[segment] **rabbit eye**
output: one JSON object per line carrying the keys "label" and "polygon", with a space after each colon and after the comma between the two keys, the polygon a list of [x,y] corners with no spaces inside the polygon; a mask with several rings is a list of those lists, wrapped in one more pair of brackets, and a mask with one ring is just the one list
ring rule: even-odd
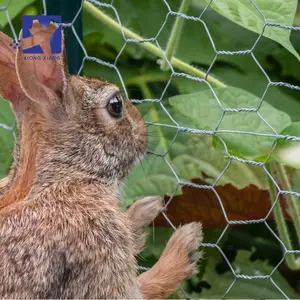
{"label": "rabbit eye", "polygon": [[119,118],[122,116],[123,107],[123,103],[119,95],[117,95],[110,99],[107,106],[107,109],[109,113],[112,117]]}

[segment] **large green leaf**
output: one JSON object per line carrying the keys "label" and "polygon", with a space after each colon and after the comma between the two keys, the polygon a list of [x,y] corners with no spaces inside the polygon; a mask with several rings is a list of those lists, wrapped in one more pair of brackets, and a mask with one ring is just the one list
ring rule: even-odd
{"label": "large green leaf", "polygon": [[[7,173],[11,163],[12,157],[12,153],[14,141],[14,139],[12,131],[6,129],[1,126],[0,127],[0,178],[4,177]],[[2,100],[1,96],[0,99],[0,123],[9,127],[12,127],[14,123],[14,116],[8,103]]]}
{"label": "large green leaf", "polygon": [[[271,152],[275,137],[259,136],[256,134],[275,134],[267,124],[268,124],[278,133],[291,123],[291,119],[287,114],[276,109],[264,101],[259,110],[261,117],[255,112],[226,112],[222,119],[222,110],[211,90],[205,90],[198,93],[176,96],[169,99],[170,104],[182,115],[186,117],[186,120],[192,119],[198,129],[213,130],[222,130],[233,131],[229,133],[217,132],[217,135],[222,138],[226,145],[229,152],[235,155],[250,159],[267,156]],[[251,108],[255,109],[259,107],[260,99],[252,94],[240,89],[232,87],[215,89],[215,92],[223,108],[239,109],[244,108]],[[248,133],[249,134],[241,133],[234,133],[234,131],[240,131]],[[225,151],[223,145],[221,150]],[[221,120],[219,128],[217,126]],[[185,126],[185,124],[180,125]]]}
{"label": "large green leaf", "polygon": [[[227,165],[228,159],[220,152],[215,149],[212,145],[212,137],[210,136],[187,133],[180,133],[176,138],[169,150],[166,159],[181,182],[187,182],[194,178],[203,178],[204,173],[207,182],[213,184]],[[176,190],[178,182],[174,174],[169,166],[162,157],[148,154],[142,163],[136,166],[130,174],[124,190],[126,202],[130,204],[136,199],[150,195],[172,195]],[[217,185],[231,184],[240,189],[252,184],[262,189],[267,189],[268,185],[267,178],[262,168],[240,163],[236,161],[232,161],[229,167],[223,175]],[[157,126],[149,126],[149,147],[156,152],[161,154],[166,152],[171,144],[177,130],[160,128],[160,133],[157,132]],[[162,111],[157,108],[157,113],[159,117],[159,123],[164,124],[172,124],[166,115]],[[169,113],[177,120],[185,119],[172,108],[168,107]],[[153,115],[151,111],[144,117],[148,121],[153,121]],[[183,124],[188,127],[195,127],[193,122],[187,119],[187,123]],[[179,187],[176,194],[182,192]]]}
{"label": "large green leaf", "polygon": [[[210,7],[230,20],[250,30],[261,34],[265,23],[262,16],[255,6],[248,0],[216,0],[211,3]],[[255,3],[268,22],[278,23],[289,26],[292,26],[297,6],[297,0],[274,0],[270,1],[262,0],[256,0]],[[273,27],[267,26],[263,35],[279,43],[283,46],[299,59],[300,59],[299,55],[290,42],[290,30],[277,27]],[[208,4],[209,0],[205,0]]]}
{"label": "large green leaf", "polygon": [[[0,8],[6,7],[7,4],[9,3],[8,8],[7,8],[9,13],[10,19],[12,20],[26,7],[36,1],[37,0],[29,0],[15,1],[13,0],[9,2],[9,0],[0,0]],[[8,22],[7,18],[6,17],[2,11],[0,14],[0,28],[5,26]]]}
{"label": "large green leaf", "polygon": [[[224,81],[225,81],[227,85],[239,88],[247,91],[255,95],[260,98],[262,97],[267,87],[268,82],[262,72],[258,69],[246,72],[246,73],[240,71],[235,68],[228,66],[225,69],[224,66],[215,66],[212,70],[211,75]],[[300,121],[300,102],[297,98],[287,94],[288,89],[286,88],[274,86],[270,86],[264,96],[264,100],[270,104],[275,108],[288,114],[294,122]],[[197,82],[181,77],[174,77],[173,81],[180,93],[185,94],[199,92],[209,88],[207,85],[200,84]],[[275,81],[281,81],[281,78],[272,79]],[[249,58],[250,62],[255,65],[255,64],[251,58]],[[299,64],[294,62],[295,68]],[[294,56],[289,55],[294,59]]]}
{"label": "large green leaf", "polygon": [[[226,296],[226,299],[238,298],[243,299],[281,299],[285,298],[280,290],[290,298],[298,298],[298,296],[277,269],[272,275],[273,281],[277,284],[278,288],[272,283],[270,279],[259,279],[255,280],[245,279],[237,279]],[[216,273],[216,266],[222,259],[220,253],[219,255],[209,256],[207,265],[202,280],[209,284],[210,288],[209,289],[203,288],[202,290],[201,297],[208,299],[221,299],[234,280],[234,277],[231,271],[228,271],[223,274]],[[237,274],[250,275],[270,275],[274,268],[265,261],[258,260],[254,261],[250,260],[252,253],[244,250],[239,250],[234,262],[232,264],[234,269]],[[192,293],[192,297],[197,296]]]}

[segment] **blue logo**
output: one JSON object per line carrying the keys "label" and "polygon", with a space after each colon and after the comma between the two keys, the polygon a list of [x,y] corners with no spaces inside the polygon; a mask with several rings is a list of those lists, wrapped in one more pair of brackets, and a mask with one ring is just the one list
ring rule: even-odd
{"label": "blue logo", "polygon": [[[34,18],[46,29],[52,20],[57,23],[61,23],[61,16],[47,15],[42,15],[40,16],[22,16],[22,39],[30,38],[33,37],[31,30],[33,24]],[[49,39],[50,47],[52,54],[61,54],[62,50],[62,25],[59,25],[56,31],[52,35]],[[43,54],[44,52],[40,45],[36,45],[22,50],[23,54]],[[17,45],[13,45],[19,47],[19,44]]]}

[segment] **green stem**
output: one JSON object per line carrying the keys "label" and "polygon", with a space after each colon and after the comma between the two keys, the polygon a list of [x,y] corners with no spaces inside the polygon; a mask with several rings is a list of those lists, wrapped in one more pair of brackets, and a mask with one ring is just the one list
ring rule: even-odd
{"label": "green stem", "polygon": [[146,82],[139,80],[141,81],[136,81],[136,82],[139,86],[140,87],[143,94],[143,97],[146,99],[153,99],[153,96],[151,91],[148,86]]}
{"label": "green stem", "polygon": [[[299,244],[300,244],[300,214],[299,207],[297,204],[295,197],[292,195],[287,194],[285,197],[287,199],[286,203],[287,205],[292,218],[293,222],[296,232]],[[291,185],[288,178],[285,168],[281,164],[277,163],[275,166],[276,170],[278,173],[282,187],[285,191],[291,191]]]}
{"label": "green stem", "polygon": [[[274,206],[273,211],[277,227],[278,234],[280,239],[288,250],[292,250],[293,248],[290,237],[285,219],[278,198],[277,204]],[[285,259],[287,264],[290,269],[295,270],[299,270],[300,266],[300,259],[296,259],[294,254],[288,254]],[[274,205],[275,202],[277,197],[276,193],[276,189],[274,185],[272,180],[268,177],[269,188],[269,192],[271,200]],[[272,175],[270,168],[269,170]]]}
{"label": "green stem", "polygon": [[131,77],[127,80],[124,81],[126,85],[140,85],[140,83],[141,81],[146,83],[156,81],[165,81],[169,80],[169,75],[166,73],[159,72],[161,73],[156,72],[158,73],[149,73],[141,75]]}
{"label": "green stem", "polygon": [[[168,62],[166,61],[171,61],[172,58],[175,54],[177,44],[180,38],[184,22],[184,18],[177,16],[167,45],[166,50],[165,56],[166,56],[161,65],[161,69],[166,72],[169,68]],[[190,5],[191,1],[189,0],[182,0],[181,5],[179,11],[179,13],[185,14],[187,11]]]}
{"label": "green stem", "polygon": [[[156,126],[156,130],[158,134],[158,136],[164,152],[166,158],[170,163],[171,159],[168,152],[168,145],[165,138],[161,127],[160,126]],[[140,80],[138,84],[141,89],[144,98],[147,99],[153,99],[153,96],[151,91],[146,83]],[[159,116],[159,115],[155,106],[155,103],[152,104],[151,113],[151,120],[155,123],[160,123]]]}
{"label": "green stem", "polygon": [[[83,6],[86,10],[90,12],[93,16],[112,29],[119,32],[123,31],[126,37],[132,39],[141,41],[143,38],[127,28],[121,25],[117,22],[90,3],[84,0]],[[227,86],[217,79],[209,75],[206,78],[206,73],[178,59],[173,57],[170,62],[173,67],[177,68],[182,71],[191,75],[197,77],[204,79],[205,77],[208,82],[217,87],[225,87]],[[138,43],[138,45],[158,57],[163,58],[163,54],[162,54],[160,49],[151,43],[149,42],[145,42],[141,43]]]}

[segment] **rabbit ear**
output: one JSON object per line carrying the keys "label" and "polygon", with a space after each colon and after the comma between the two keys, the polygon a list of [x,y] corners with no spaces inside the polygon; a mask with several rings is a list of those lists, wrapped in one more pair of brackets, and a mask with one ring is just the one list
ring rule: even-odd
{"label": "rabbit ear", "polygon": [[12,106],[15,113],[21,112],[22,102],[28,98],[23,91],[20,85],[18,77],[16,72],[15,61],[16,52],[10,46],[12,39],[0,31],[0,91],[0,95],[6,100],[10,102]]}
{"label": "rabbit ear", "polygon": [[[25,51],[19,50],[17,52],[16,68],[20,83],[27,96],[32,100],[40,103],[41,104],[51,105],[59,102],[66,89],[68,73],[67,70],[64,43],[64,37],[62,31],[61,38],[62,51],[60,55],[55,55],[51,53],[51,49],[50,42],[53,38],[60,30],[59,26],[50,23],[46,28],[38,22],[34,21],[30,30],[31,36],[32,37],[22,38],[22,30],[20,33],[21,49],[35,48],[42,49],[43,54],[24,54]],[[60,58],[53,60],[54,56]]]}

